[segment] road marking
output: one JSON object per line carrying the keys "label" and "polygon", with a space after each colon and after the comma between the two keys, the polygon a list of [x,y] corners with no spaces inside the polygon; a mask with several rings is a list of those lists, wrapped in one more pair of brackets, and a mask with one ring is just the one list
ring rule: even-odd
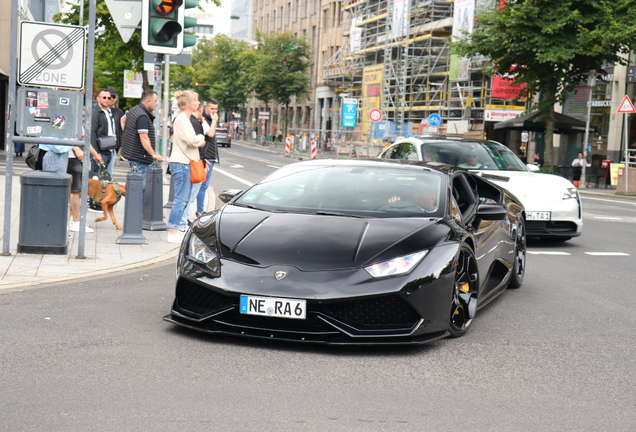
{"label": "road marking", "polygon": [[629,256],[631,255],[627,253],[617,252],[586,252],[584,253],[589,255],[596,256]]}
{"label": "road marking", "polygon": [[536,255],[566,255],[568,256],[572,254],[566,252],[550,251],[529,251],[526,253]]}
{"label": "road marking", "polygon": [[595,219],[610,220],[621,220],[624,218],[618,217],[600,216],[594,216]]}
{"label": "road marking", "polygon": [[254,184],[253,183],[239,177],[220,169],[216,167],[215,167],[213,172],[217,172],[230,178],[235,180],[248,186],[252,186]]}
{"label": "road marking", "polygon": [[263,159],[256,157],[249,156],[231,151],[232,150],[224,150],[224,153],[230,154],[239,157],[265,163],[267,164],[271,164],[276,165],[277,169],[279,167],[285,166],[285,164],[283,163],[278,163],[278,162],[265,159]]}
{"label": "road marking", "polygon": [[582,198],[589,200],[603,201],[607,202],[618,203],[634,205],[636,205],[636,202],[626,201],[627,200],[613,199],[594,198],[586,196],[582,196]]}
{"label": "road marking", "polygon": [[274,168],[277,169],[281,167],[282,166],[269,165],[265,165],[268,167]]}
{"label": "road marking", "polygon": [[230,168],[243,168],[245,167],[239,164],[233,164],[235,165],[231,165]]}

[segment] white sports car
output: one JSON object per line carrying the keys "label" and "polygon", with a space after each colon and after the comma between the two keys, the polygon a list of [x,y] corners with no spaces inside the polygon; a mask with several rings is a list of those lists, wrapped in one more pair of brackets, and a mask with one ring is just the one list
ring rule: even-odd
{"label": "white sports car", "polygon": [[483,177],[500,185],[516,196],[523,204],[526,210],[527,235],[553,241],[565,241],[580,235],[583,223],[581,201],[576,187],[569,180],[556,175],[534,172],[519,159],[515,154],[502,144],[492,141],[475,140],[451,137],[428,137],[401,138],[383,151],[379,157],[383,159],[422,160],[433,164],[442,163],[480,172]]}

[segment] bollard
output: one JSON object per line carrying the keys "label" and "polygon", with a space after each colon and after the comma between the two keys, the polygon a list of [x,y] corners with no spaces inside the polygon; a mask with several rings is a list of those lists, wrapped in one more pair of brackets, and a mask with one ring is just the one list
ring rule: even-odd
{"label": "bollard", "polygon": [[170,175],[170,181],[169,194],[168,201],[164,206],[164,208],[172,208],[173,203],[174,199],[174,185],[172,175]]}
{"label": "bollard", "polygon": [[285,141],[285,156],[289,156],[290,154],[291,139],[289,134],[288,134]]}
{"label": "bollard", "polygon": [[142,198],[143,194],[142,181],[142,175],[135,166],[127,173],[126,186],[126,195],[123,233],[116,242],[118,244],[149,244],[142,234]]}
{"label": "bollard", "polygon": [[311,142],[311,159],[316,159],[317,157],[317,150],[316,141],[312,139]]}
{"label": "bollard", "polygon": [[163,171],[159,163],[155,160],[147,169],[146,178],[145,196],[143,206],[143,211],[142,228],[145,230],[157,231],[158,230],[166,230],[169,228],[163,219]]}

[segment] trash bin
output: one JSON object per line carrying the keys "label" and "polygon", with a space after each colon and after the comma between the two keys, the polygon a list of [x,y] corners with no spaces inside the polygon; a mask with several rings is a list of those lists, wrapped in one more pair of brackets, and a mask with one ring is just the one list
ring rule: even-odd
{"label": "trash bin", "polygon": [[56,172],[32,171],[21,175],[21,191],[19,237],[17,253],[48,254],[55,254],[62,255],[67,254],[68,246],[67,226],[68,222],[69,187],[71,183],[71,176],[67,174],[61,174]]}

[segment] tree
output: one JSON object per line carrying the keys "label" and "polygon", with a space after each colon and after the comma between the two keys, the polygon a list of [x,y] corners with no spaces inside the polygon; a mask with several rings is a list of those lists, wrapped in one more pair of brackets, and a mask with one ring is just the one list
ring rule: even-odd
{"label": "tree", "polygon": [[193,64],[197,64],[194,68],[193,79],[201,84],[207,84],[210,86],[201,90],[209,97],[217,100],[221,109],[231,111],[244,106],[249,95],[250,90],[247,82],[241,79],[247,71],[242,61],[243,52],[250,49],[250,45],[246,42],[233,39],[223,34],[218,34],[210,41],[202,41],[193,52]]}
{"label": "tree", "polygon": [[582,81],[586,81],[590,71],[603,72],[606,65],[626,64],[626,55],[636,47],[636,0],[573,0],[563,1],[543,0],[511,0],[496,9],[487,10],[477,16],[475,29],[471,35],[453,44],[453,52],[463,56],[473,56],[480,54],[490,58],[493,64],[488,73],[515,76],[516,83],[526,83],[526,94],[539,94],[538,107],[546,121],[546,143],[544,159],[549,169],[553,163],[554,105],[563,102],[566,93],[571,91]]}
{"label": "tree", "polygon": [[310,56],[310,45],[305,37],[298,37],[289,32],[265,34],[257,31],[256,41],[258,45],[251,64],[250,78],[253,82],[253,89],[257,98],[266,104],[266,110],[269,101],[274,101],[285,106],[285,136],[287,132],[287,124],[288,108],[294,96],[299,102],[305,98],[309,89],[309,79],[308,70],[311,65]]}

